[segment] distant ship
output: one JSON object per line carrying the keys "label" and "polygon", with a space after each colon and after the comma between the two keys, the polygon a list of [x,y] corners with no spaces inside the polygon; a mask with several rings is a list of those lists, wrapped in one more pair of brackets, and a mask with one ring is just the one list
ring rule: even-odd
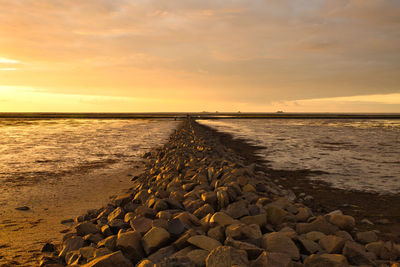
{"label": "distant ship", "polygon": [[278,111],[275,113],[285,113],[282,111]]}

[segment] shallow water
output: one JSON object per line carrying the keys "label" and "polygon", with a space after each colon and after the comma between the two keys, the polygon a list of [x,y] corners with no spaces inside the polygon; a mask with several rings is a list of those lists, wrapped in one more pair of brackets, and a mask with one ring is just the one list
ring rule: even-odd
{"label": "shallow water", "polygon": [[315,171],[321,171],[326,174],[316,175],[311,179],[319,179],[330,183],[333,187],[366,191],[372,191],[386,194],[395,193],[400,193],[400,120],[363,120],[301,119],[292,120],[286,119],[259,119],[253,120],[249,119],[237,120],[225,119],[227,120],[199,120],[200,123],[210,126],[215,129],[232,134],[236,138],[243,138],[248,140],[253,144],[265,147],[260,153],[274,169],[293,170],[307,169]]}
{"label": "shallow water", "polygon": [[55,178],[65,174],[106,166],[116,163],[134,161],[145,151],[154,146],[163,144],[175,126],[176,122],[169,120],[88,120],[68,119],[46,120],[12,120],[0,119],[0,191],[10,186],[17,186],[33,184],[43,179]]}

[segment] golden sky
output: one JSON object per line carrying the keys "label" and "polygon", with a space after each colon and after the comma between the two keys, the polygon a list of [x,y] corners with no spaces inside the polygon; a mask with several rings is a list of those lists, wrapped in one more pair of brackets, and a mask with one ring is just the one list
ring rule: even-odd
{"label": "golden sky", "polygon": [[272,112],[279,110],[298,112],[400,112],[400,0],[253,0],[249,1],[189,0],[180,1],[138,0],[0,0],[0,112],[58,111],[63,112],[128,112],[189,111],[254,111]]}

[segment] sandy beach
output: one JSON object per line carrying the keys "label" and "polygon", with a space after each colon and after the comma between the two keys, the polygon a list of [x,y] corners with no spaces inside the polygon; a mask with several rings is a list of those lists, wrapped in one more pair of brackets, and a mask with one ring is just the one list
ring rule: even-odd
{"label": "sandy beach", "polygon": [[[58,242],[64,234],[72,231],[72,223],[75,218],[91,209],[96,209],[106,204],[112,196],[122,193],[130,187],[132,178],[143,171],[143,162],[138,162],[130,168],[123,168],[117,172],[115,168],[107,169],[92,170],[87,173],[75,174],[71,176],[65,176],[49,185],[48,181],[44,181],[34,186],[21,188],[9,196],[8,209],[2,209],[0,215],[0,266],[33,266],[37,266],[39,262],[38,257],[43,246],[47,242]],[[15,208],[27,206],[30,210],[16,210]],[[62,224],[62,220],[67,222]]]}

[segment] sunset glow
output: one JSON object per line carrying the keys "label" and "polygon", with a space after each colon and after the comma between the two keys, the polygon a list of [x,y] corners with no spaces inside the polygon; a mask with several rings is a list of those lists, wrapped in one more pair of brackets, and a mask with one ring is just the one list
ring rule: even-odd
{"label": "sunset glow", "polygon": [[400,112],[400,39],[398,33],[400,25],[400,2],[379,0],[237,1],[158,1],[104,0],[100,1],[0,0],[1,11],[0,17],[0,112],[101,112],[226,111],[273,112],[280,110],[292,112]]}

